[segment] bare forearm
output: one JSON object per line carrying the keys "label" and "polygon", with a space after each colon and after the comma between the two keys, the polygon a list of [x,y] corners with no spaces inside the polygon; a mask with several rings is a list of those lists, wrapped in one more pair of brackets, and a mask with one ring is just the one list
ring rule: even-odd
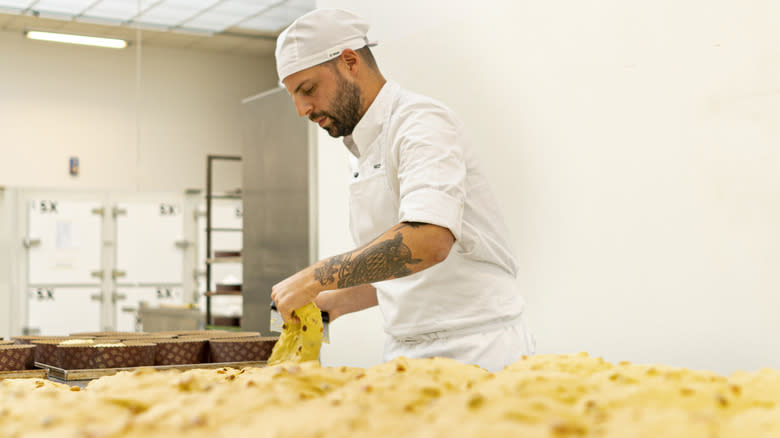
{"label": "bare forearm", "polygon": [[325,291],[319,294],[315,300],[315,304],[320,308],[329,312],[332,321],[342,315],[359,311],[378,305],[376,290],[371,284],[366,284],[348,288],[329,291]]}
{"label": "bare forearm", "polygon": [[411,223],[400,223],[386,232],[370,243],[358,249],[323,260],[314,265],[314,278],[323,290],[332,289],[340,289],[407,276],[428,268],[444,260],[454,242],[454,238],[448,229],[434,225]]}

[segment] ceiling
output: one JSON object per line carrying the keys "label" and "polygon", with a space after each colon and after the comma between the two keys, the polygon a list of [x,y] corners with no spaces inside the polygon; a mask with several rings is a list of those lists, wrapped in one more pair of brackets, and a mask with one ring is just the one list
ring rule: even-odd
{"label": "ceiling", "polygon": [[266,56],[273,53],[276,35],[298,17],[315,8],[314,0],[0,0],[0,30],[5,31],[45,30],[124,39],[132,42],[136,40],[138,28],[142,31],[142,43],[146,45],[207,50],[247,55]]}

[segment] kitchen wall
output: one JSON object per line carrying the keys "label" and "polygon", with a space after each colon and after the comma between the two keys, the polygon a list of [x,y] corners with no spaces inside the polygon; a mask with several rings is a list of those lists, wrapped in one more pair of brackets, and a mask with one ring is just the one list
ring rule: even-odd
{"label": "kitchen wall", "polygon": [[[767,366],[780,367],[780,318],[780,176],[780,42],[776,25],[780,4],[767,0],[731,1],[585,2],[556,0],[541,2],[498,0],[488,2],[319,0],[318,6],[351,9],[374,23],[370,36],[381,43],[373,50],[386,76],[415,91],[433,96],[451,106],[467,122],[508,221],[521,267],[518,281],[528,302],[527,314],[541,353],[589,352],[613,361],[625,360],[709,369],[724,373]],[[352,248],[347,228],[347,181],[345,153],[340,143],[321,132],[319,139],[320,206],[320,256]],[[381,315],[373,310],[333,323],[333,345],[323,352],[327,363],[372,364],[381,360]]]}
{"label": "kitchen wall", "polygon": [[[254,57],[142,45],[140,58],[136,46],[115,50],[26,40],[20,32],[0,32],[0,185],[86,189],[105,189],[151,191],[177,191],[205,186],[205,157],[209,154],[241,154],[241,135],[239,122],[240,100],[277,85],[272,56]],[[67,174],[70,156],[80,157],[81,175],[76,179]],[[240,186],[240,177],[234,174],[233,188]],[[135,74],[140,59],[140,76]]]}
{"label": "kitchen wall", "polygon": [[[182,192],[186,188],[205,188],[206,154],[241,155],[241,145],[240,100],[277,85],[272,56],[251,57],[192,50],[142,46],[140,58],[136,46],[120,51],[25,40],[18,32],[0,32],[0,186],[100,193],[143,193]],[[13,335],[12,312],[19,307],[16,300],[20,299],[15,252],[20,242],[16,241],[15,190],[0,190],[0,336]],[[228,166],[218,167],[220,190],[234,189],[241,186],[240,175]],[[74,178],[67,173],[71,155],[80,159],[81,175]],[[140,77],[136,74],[140,59]]]}

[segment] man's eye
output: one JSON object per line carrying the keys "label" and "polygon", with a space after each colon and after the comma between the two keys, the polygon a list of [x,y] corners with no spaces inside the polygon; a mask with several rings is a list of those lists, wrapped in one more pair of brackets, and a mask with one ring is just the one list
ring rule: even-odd
{"label": "man's eye", "polygon": [[310,87],[310,88],[303,90],[305,95],[311,95],[313,92],[315,88],[316,87]]}

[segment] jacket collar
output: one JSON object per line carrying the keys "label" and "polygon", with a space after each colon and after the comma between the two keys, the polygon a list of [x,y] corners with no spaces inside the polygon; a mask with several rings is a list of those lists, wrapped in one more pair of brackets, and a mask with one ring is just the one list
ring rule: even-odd
{"label": "jacket collar", "polygon": [[391,110],[394,99],[400,87],[395,83],[388,80],[383,86],[363,116],[353,130],[352,134],[343,138],[343,142],[350,152],[358,158],[363,155],[366,151],[375,141],[382,130]]}

